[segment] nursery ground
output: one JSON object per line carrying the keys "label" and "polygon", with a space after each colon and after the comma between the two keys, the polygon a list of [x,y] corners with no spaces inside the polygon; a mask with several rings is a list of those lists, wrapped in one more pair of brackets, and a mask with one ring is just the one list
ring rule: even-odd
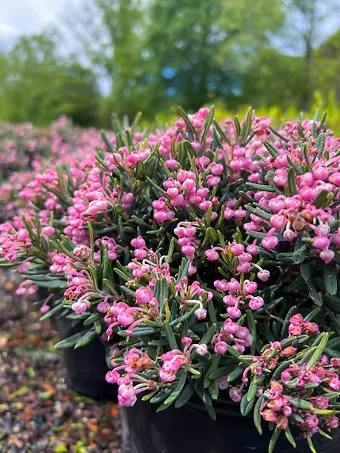
{"label": "nursery ground", "polygon": [[1,271],[0,276],[0,453],[31,453],[35,452],[54,453],[119,453],[120,433],[118,410],[115,404],[99,404],[87,398],[76,395],[67,389],[64,378],[63,367],[59,355],[53,347],[57,339],[57,333],[52,330],[49,321],[39,322],[39,312],[33,308],[32,302],[14,295],[15,284],[9,272]]}

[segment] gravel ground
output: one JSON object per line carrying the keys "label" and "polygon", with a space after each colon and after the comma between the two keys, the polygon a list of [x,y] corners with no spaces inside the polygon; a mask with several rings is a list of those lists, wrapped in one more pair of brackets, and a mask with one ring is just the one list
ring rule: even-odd
{"label": "gravel ground", "polygon": [[120,437],[119,412],[115,404],[103,404],[97,403],[88,398],[77,395],[68,390],[65,383],[63,366],[59,355],[53,346],[58,339],[57,332],[53,331],[49,322],[39,322],[39,314],[30,301],[14,295],[15,285],[12,273],[0,269],[0,453],[31,453],[35,452],[50,453],[119,453]]}

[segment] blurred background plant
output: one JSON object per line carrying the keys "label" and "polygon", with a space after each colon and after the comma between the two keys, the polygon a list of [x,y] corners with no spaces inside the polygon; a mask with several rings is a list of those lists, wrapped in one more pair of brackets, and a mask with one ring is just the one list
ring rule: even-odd
{"label": "blurred background plant", "polygon": [[[6,16],[0,28],[0,120],[16,123],[30,121],[35,125],[45,126],[62,114],[69,116],[77,125],[109,127],[111,112],[131,116],[143,110],[145,126],[154,124],[155,116],[161,122],[170,122],[177,113],[177,104],[189,111],[194,111],[203,105],[217,104],[217,117],[229,116],[229,110],[243,113],[250,104],[261,114],[269,116],[277,123],[288,118],[298,117],[300,109],[308,113],[317,107],[327,110],[332,121],[331,128],[338,132],[340,115],[339,99],[340,61],[340,21],[335,13],[340,5],[340,1],[292,0],[215,0],[208,3],[204,0],[144,0],[70,0],[59,4],[54,22],[34,29],[34,34],[19,35],[10,46],[6,40]],[[20,16],[20,0],[6,8]],[[30,5],[39,9],[48,7],[49,1],[43,5],[37,0],[29,0]]]}

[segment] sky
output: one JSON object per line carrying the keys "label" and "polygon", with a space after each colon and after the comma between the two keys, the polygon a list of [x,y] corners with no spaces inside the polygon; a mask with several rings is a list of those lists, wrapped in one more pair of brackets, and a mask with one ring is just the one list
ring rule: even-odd
{"label": "sky", "polygon": [[17,37],[23,34],[39,33],[49,26],[57,23],[69,0],[0,0],[0,51],[7,51],[11,48]]}

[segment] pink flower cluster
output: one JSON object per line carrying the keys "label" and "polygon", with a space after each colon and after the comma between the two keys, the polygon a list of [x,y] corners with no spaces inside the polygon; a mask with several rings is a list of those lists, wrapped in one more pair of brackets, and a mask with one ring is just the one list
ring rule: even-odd
{"label": "pink flower cluster", "polygon": [[259,310],[264,304],[264,299],[260,296],[254,296],[259,285],[254,281],[244,280],[241,285],[239,281],[234,278],[232,278],[229,282],[225,280],[217,280],[213,283],[217,290],[223,294],[223,301],[227,308],[227,312],[232,319],[236,319],[240,318],[242,313],[239,306],[246,305],[252,310]]}
{"label": "pink flower cluster", "polygon": [[223,355],[227,352],[228,348],[228,342],[233,342],[233,346],[238,352],[242,353],[245,351],[246,347],[250,347],[252,345],[253,339],[247,327],[239,325],[230,318],[228,318],[224,323],[221,329],[219,334],[214,335],[212,340],[212,344],[214,348],[215,353]]}
{"label": "pink flower cluster", "polygon": [[[136,348],[133,348],[125,355],[123,364],[114,368],[114,369],[106,374],[106,381],[112,384],[117,383],[119,387],[118,390],[118,401],[120,405],[128,407],[133,406],[137,399],[136,395],[147,390],[157,388],[157,385],[152,381],[144,378],[136,373],[141,372],[154,367],[154,363],[146,353]],[[124,371],[125,375],[121,377],[120,372]]]}
{"label": "pink flower cluster", "polygon": [[38,290],[38,286],[33,283],[32,281],[28,280],[23,280],[25,281],[21,282],[16,290],[15,294],[22,296],[23,295],[34,295]]}
{"label": "pink flower cluster", "polygon": [[289,365],[287,369],[281,373],[281,381],[285,384],[293,380],[294,384],[297,388],[305,388],[306,385],[311,384],[325,385],[333,391],[340,391],[340,382],[338,374],[334,371],[331,371],[326,368],[330,365],[329,360],[325,354],[319,362],[311,368],[304,364],[302,365],[298,363]]}
{"label": "pink flower cluster", "polygon": [[27,252],[27,249],[31,247],[32,244],[29,235],[28,231],[25,229],[21,229],[18,231],[9,223],[5,223],[0,225],[0,230],[1,234],[0,239],[0,256],[2,256],[8,261],[15,261],[20,255],[24,256]]}
{"label": "pink flower cluster", "polygon": [[315,333],[319,331],[319,327],[316,323],[312,322],[305,321],[301,314],[297,314],[290,318],[289,330],[289,334],[292,335],[296,336],[304,334],[309,335]]}
{"label": "pink flower cluster", "polygon": [[[204,356],[208,354],[208,347],[204,344],[192,344],[192,339],[188,337],[183,337],[182,340],[184,347],[183,351],[177,349],[173,349],[163,354],[160,358],[160,362],[158,363],[151,359],[148,354],[139,349],[135,348],[130,349],[124,356],[123,363],[118,366],[114,359],[112,363],[114,368],[106,374],[106,381],[113,384],[118,383],[118,399],[120,405],[129,407],[135,404],[137,394],[148,390],[157,390],[166,386],[167,383],[174,382],[177,378],[177,373],[181,370],[195,365],[193,363],[194,353],[200,356]],[[146,371],[152,371],[156,372],[158,376],[158,380],[148,380],[139,374]]]}
{"label": "pink flower cluster", "polygon": [[[318,432],[319,428],[334,429],[338,428],[339,424],[338,416],[332,415],[332,411],[327,411],[329,404],[329,399],[327,396],[311,397],[305,400],[300,404],[295,402],[294,398],[299,396],[293,393],[290,396],[284,386],[277,381],[273,380],[268,391],[268,397],[261,408],[261,412],[263,419],[274,424],[280,429],[287,429],[289,422],[289,418],[293,415],[300,420],[296,424],[300,429],[303,436],[307,435],[312,436]],[[322,419],[317,416],[322,414]]]}

